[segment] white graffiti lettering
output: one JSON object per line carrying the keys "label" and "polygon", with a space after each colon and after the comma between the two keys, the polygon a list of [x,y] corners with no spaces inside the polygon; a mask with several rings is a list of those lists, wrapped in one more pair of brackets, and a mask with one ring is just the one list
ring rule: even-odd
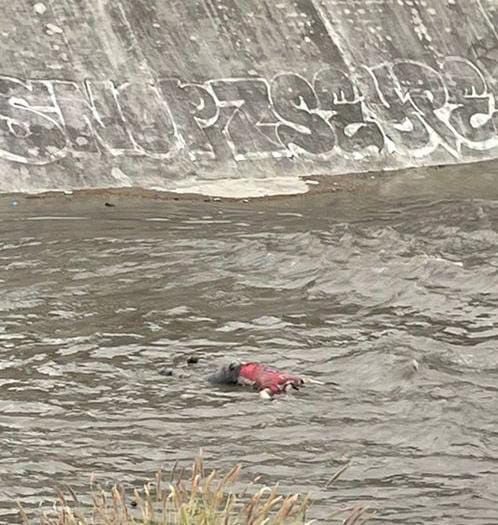
{"label": "white graffiti lettering", "polygon": [[470,151],[483,152],[498,148],[496,97],[484,75],[475,64],[461,57],[447,57],[437,65],[404,60],[359,67],[353,71],[343,71],[331,66],[321,69],[311,79],[295,72],[280,72],[270,79],[252,76],[246,77],[209,79],[198,84],[175,78],[163,78],[154,83],[125,82],[118,84],[110,80],[77,82],[57,79],[31,80],[0,75],[0,160],[31,165],[43,165],[59,161],[69,155],[80,156],[95,153],[116,157],[121,156],[140,157],[165,162],[185,156],[190,162],[231,159],[236,162],[286,158],[290,160],[300,157],[329,162],[336,156],[347,160],[380,159],[397,154],[400,158],[423,159],[440,150],[458,160]]}

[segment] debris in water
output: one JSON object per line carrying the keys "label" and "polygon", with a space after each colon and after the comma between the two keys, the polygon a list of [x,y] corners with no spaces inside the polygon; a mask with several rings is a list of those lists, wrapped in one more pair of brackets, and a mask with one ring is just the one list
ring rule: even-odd
{"label": "debris in water", "polygon": [[187,358],[187,364],[191,365],[192,364],[197,364],[199,361],[199,357],[195,356],[191,356]]}
{"label": "debris in water", "polygon": [[411,359],[409,362],[404,365],[403,366],[401,370],[401,377],[404,379],[409,379],[413,377],[414,375],[418,373],[420,367],[419,362],[415,359]]}
{"label": "debris in water", "polygon": [[108,207],[115,207],[115,204],[109,202],[105,202],[105,206]]}
{"label": "debris in water", "polygon": [[42,15],[46,12],[47,8],[46,7],[43,3],[39,2],[33,6],[33,8],[36,14],[41,15]]}

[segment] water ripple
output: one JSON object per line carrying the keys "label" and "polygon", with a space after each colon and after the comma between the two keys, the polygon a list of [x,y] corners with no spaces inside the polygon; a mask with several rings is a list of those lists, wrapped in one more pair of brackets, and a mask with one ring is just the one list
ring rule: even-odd
{"label": "water ripple", "polygon": [[[0,211],[0,450],[0,517],[12,521],[15,498],[34,508],[52,495],[53,479],[85,491],[92,471],[102,479],[139,483],[162,465],[171,466],[176,459],[190,461],[202,446],[209,462],[222,468],[241,461],[248,476],[261,475],[264,482],[280,481],[284,490],[310,491],[316,503],[314,516],[326,524],[331,506],[360,500],[380,508],[380,524],[456,523],[474,525],[498,522],[498,433],[496,425],[498,307],[498,201],[490,198],[412,198],[402,194],[382,201],[333,196],[259,208],[211,203],[115,207],[111,216],[79,204],[66,218],[46,204]],[[204,377],[217,363],[230,359],[260,359],[323,382],[269,404],[248,391],[208,387]],[[332,489],[325,486],[332,474],[349,460],[352,465]],[[188,365],[187,358],[194,354],[201,359],[197,365]],[[165,367],[175,370],[172,378],[160,374]]]}

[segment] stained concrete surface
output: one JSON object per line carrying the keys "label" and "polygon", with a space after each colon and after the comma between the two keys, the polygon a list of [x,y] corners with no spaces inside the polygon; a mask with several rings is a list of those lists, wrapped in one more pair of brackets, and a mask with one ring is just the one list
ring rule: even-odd
{"label": "stained concrete surface", "polygon": [[497,7],[495,0],[216,0],[158,1],[54,0],[39,2],[23,0],[2,3],[0,26],[1,75],[0,80],[0,192],[32,192],[117,187],[241,197],[304,192],[310,188],[303,177],[401,169],[409,167],[464,163],[496,158],[498,150],[496,106],[498,53]]}

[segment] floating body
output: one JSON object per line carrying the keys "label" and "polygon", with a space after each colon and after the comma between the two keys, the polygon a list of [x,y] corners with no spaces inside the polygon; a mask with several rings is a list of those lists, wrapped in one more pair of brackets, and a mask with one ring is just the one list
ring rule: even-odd
{"label": "floating body", "polygon": [[236,384],[253,387],[260,392],[260,396],[267,399],[271,398],[275,395],[294,389],[298,390],[304,383],[304,378],[284,372],[257,362],[251,362],[249,363],[231,363],[222,367],[214,374],[209,377],[210,382],[218,384]]}

